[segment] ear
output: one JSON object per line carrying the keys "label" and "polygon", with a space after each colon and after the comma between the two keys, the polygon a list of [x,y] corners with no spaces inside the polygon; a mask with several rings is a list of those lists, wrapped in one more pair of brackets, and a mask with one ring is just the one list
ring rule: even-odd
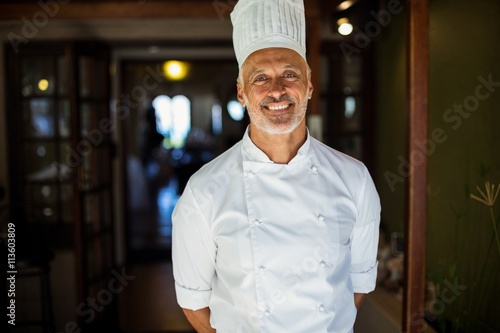
{"label": "ear", "polygon": [[314,90],[314,88],[312,84],[311,80],[309,80],[308,85],[308,99],[311,99],[312,98],[312,94]]}
{"label": "ear", "polygon": [[237,83],[237,96],[238,100],[243,107],[246,107],[244,97],[244,93],[242,85],[238,82]]}

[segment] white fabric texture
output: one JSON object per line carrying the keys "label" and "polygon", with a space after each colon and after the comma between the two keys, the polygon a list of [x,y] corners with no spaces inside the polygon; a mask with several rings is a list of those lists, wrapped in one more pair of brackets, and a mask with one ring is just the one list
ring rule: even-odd
{"label": "white fabric texture", "polygon": [[294,50],[306,60],[306,38],[304,5],[302,0],[239,0],[231,14],[231,18],[233,26],[233,44],[239,67],[240,69],[246,58],[252,53],[258,50],[272,47],[277,48],[288,48]]}
{"label": "white fabric texture", "polygon": [[275,164],[257,147],[246,133],[240,142],[198,171],[189,181],[173,213],[173,235],[172,256],[177,300],[181,307],[195,310],[209,306],[211,311],[211,325],[220,333],[251,332],[304,332],[351,332],[356,316],[353,292],[368,293],[375,288],[377,265],[376,259],[380,213],[379,198],[368,171],[362,163],[330,148],[309,136],[295,158],[288,164]]}

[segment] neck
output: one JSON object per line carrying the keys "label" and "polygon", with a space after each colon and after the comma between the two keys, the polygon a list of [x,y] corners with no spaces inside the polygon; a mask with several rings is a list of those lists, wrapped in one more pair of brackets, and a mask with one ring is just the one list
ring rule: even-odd
{"label": "neck", "polygon": [[281,164],[287,164],[296,156],[298,151],[306,140],[307,130],[306,131],[305,121],[303,121],[295,130],[287,134],[269,134],[260,130],[251,124],[250,125],[250,130],[249,134],[252,142],[268,156],[273,162]]}

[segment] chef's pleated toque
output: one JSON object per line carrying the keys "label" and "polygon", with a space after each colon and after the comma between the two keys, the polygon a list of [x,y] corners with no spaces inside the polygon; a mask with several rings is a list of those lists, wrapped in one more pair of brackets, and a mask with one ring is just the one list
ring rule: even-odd
{"label": "chef's pleated toque", "polygon": [[287,48],[295,51],[306,60],[305,31],[305,17],[303,0],[239,0],[231,14],[231,19],[233,26],[233,44],[238,64],[240,69],[248,56],[255,51],[267,48]]}

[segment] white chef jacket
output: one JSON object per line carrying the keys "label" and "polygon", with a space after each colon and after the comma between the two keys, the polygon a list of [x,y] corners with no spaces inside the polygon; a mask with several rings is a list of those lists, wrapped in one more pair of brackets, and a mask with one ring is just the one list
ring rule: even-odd
{"label": "white chef jacket", "polygon": [[379,198],[369,173],[362,163],[325,145],[309,136],[294,158],[287,164],[275,164],[250,140],[247,130],[242,140],[227,151],[203,167],[191,177],[173,212],[173,235],[172,256],[177,299],[180,307],[195,310],[209,306],[211,311],[210,323],[220,333],[254,332],[289,333],[351,332],[356,315],[353,293],[368,293],[374,289],[377,269],[376,257],[380,216]]}

